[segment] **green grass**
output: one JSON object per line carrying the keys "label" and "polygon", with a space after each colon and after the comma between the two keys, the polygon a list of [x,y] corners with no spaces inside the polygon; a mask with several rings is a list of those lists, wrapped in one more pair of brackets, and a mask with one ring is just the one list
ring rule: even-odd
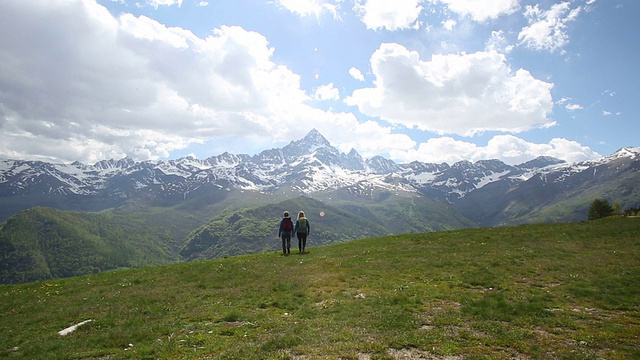
{"label": "green grass", "polygon": [[[479,229],[373,238],[320,247],[308,247],[309,254],[284,257],[276,252],[107,273],[53,281],[0,287],[0,357],[38,359],[389,359],[401,358],[460,359],[621,359],[640,358],[640,235],[640,219],[612,218],[594,222]],[[87,319],[93,320],[63,338],[58,331]]]}

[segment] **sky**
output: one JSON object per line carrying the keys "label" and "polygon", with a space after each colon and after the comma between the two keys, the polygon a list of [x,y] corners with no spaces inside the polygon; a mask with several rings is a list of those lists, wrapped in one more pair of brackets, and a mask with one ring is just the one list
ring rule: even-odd
{"label": "sky", "polygon": [[640,2],[636,0],[199,0],[30,0],[26,1],[0,1],[0,158],[91,164],[101,160],[128,157],[140,161],[194,156],[203,159],[226,152],[252,155],[302,138],[314,127],[333,145],[346,154],[353,148],[365,158],[379,155],[401,163],[416,161],[434,163],[499,159],[512,166],[545,155],[573,162],[596,159],[628,146],[640,147],[637,108],[640,93],[638,59],[640,52]]}

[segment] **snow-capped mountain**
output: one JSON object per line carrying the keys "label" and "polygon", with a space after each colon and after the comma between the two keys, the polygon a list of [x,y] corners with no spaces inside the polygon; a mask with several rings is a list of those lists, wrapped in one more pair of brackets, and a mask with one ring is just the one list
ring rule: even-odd
{"label": "snow-capped mountain", "polygon": [[[333,147],[315,128],[303,138],[280,148],[270,149],[253,156],[224,153],[204,160],[191,157],[169,160],[135,162],[129,158],[101,161],[93,165],[87,165],[77,162],[70,164],[54,164],[37,161],[0,160],[0,199],[24,198],[23,208],[41,204],[37,199],[72,195],[77,203],[87,199],[106,199],[105,205],[141,196],[178,199],[185,199],[201,188],[233,189],[278,194],[323,194],[346,188],[354,195],[368,196],[375,191],[401,192],[412,196],[424,196],[445,201],[452,205],[469,203],[463,199],[490,193],[496,202],[524,185],[561,183],[569,187],[592,180],[610,178],[623,171],[639,172],[640,148],[624,148],[612,155],[596,161],[568,164],[553,158],[543,157],[515,166],[508,165],[498,160],[485,160],[474,163],[463,161],[451,165],[414,162],[406,164],[399,164],[379,156],[364,160],[354,149],[346,154]],[[1,221],[12,213],[0,213]]]}

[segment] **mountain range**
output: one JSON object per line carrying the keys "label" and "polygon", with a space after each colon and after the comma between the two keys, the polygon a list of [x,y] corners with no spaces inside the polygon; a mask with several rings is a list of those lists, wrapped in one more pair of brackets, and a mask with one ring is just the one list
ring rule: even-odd
{"label": "mountain range", "polygon": [[[190,157],[173,160],[135,161],[129,158],[101,161],[91,165],[79,163],[59,164],[37,161],[0,159],[0,222],[0,255],[15,265],[0,270],[8,275],[1,282],[15,282],[79,274],[83,271],[55,275],[48,264],[54,261],[42,244],[48,240],[32,232],[53,226],[80,227],[64,244],[86,241],[89,233],[96,249],[108,249],[119,244],[112,230],[105,237],[95,230],[95,222],[132,229],[138,239],[127,237],[128,246],[139,243],[149,247],[149,253],[162,254],[145,260],[144,251],[136,253],[135,261],[121,257],[103,266],[81,265],[93,272],[114,268],[199,259],[278,249],[273,230],[283,210],[306,210],[315,231],[310,238],[321,244],[379,235],[446,230],[469,227],[487,227],[535,222],[586,221],[589,205],[595,198],[606,198],[624,208],[640,206],[640,147],[628,147],[595,161],[568,163],[551,157],[540,157],[514,167],[498,160],[461,161],[451,165],[417,162],[400,164],[380,156],[364,159],[354,149],[345,154],[333,146],[314,128],[303,138],[280,148],[269,149],[255,155],[225,153],[204,160]],[[41,259],[39,275],[16,278],[17,252]],[[64,216],[54,211],[69,211]],[[71,221],[69,216],[85,220]]]}

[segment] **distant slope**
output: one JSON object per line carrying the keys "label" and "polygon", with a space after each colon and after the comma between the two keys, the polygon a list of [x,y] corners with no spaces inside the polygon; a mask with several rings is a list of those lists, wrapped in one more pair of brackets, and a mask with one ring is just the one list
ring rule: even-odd
{"label": "distant slope", "polygon": [[[271,204],[251,209],[246,209],[225,213],[213,218],[205,225],[194,231],[187,240],[184,248],[180,251],[180,255],[186,260],[205,259],[275,250],[281,249],[281,242],[278,238],[278,228],[284,210],[289,211],[294,221],[298,211],[304,211],[309,220],[311,231],[308,241],[310,246],[322,245],[369,237],[385,235],[390,233],[385,227],[350,211],[329,205],[308,197],[300,197],[275,204]],[[294,238],[292,248],[298,245]]]}
{"label": "distant slope", "polygon": [[172,263],[178,261],[177,252],[185,235],[174,227],[186,223],[184,218],[172,218],[171,214],[147,214],[143,216],[139,213],[98,213],[68,212],[50,208],[36,207],[13,216],[0,225],[0,283],[17,283],[68,277],[100,272],[120,268],[129,268]]}
{"label": "distant slope", "polygon": [[579,221],[587,220],[588,210],[594,199],[606,199],[613,205],[618,201],[621,209],[622,210],[640,206],[640,187],[636,186],[640,183],[640,173],[636,171],[621,171],[619,175],[615,175],[608,179],[600,181],[597,180],[592,183],[586,182],[576,187],[573,191],[560,194],[552,201],[543,204],[531,212],[525,214],[514,221],[510,221],[511,224],[538,222]]}
{"label": "distant slope", "polygon": [[604,198],[612,203],[619,202],[622,209],[640,206],[640,156],[626,156],[627,152],[623,149],[615,154],[596,162],[579,163],[568,167],[562,167],[552,171],[542,172],[521,183],[514,183],[507,180],[497,181],[477,190],[458,200],[454,205],[464,216],[478,221],[481,226],[511,225],[527,223],[586,221],[590,203],[595,199]]}
{"label": "distant slope", "polygon": [[[299,210],[304,211],[311,224],[311,234],[309,238],[309,245],[314,246],[384,235],[448,230],[474,226],[475,224],[462,216],[449,205],[424,198],[404,197],[383,193],[369,202],[341,200],[323,202],[309,197],[303,196],[273,204],[221,214],[211,219],[208,223],[191,234],[180,254],[185,260],[206,259],[281,249],[281,243],[277,237],[278,226],[284,210],[288,210],[294,219]],[[344,194],[338,198],[348,199]],[[294,238],[294,249],[297,243]]]}
{"label": "distant slope", "polygon": [[369,220],[386,228],[389,233],[394,234],[419,233],[450,230],[463,228],[478,227],[477,223],[463,216],[451,205],[442,201],[437,201],[426,197],[416,196],[405,196],[394,194],[388,191],[378,193],[368,201],[357,200],[349,201],[347,196],[336,196],[336,192],[331,195],[336,199],[333,203],[337,206],[355,213]]}

